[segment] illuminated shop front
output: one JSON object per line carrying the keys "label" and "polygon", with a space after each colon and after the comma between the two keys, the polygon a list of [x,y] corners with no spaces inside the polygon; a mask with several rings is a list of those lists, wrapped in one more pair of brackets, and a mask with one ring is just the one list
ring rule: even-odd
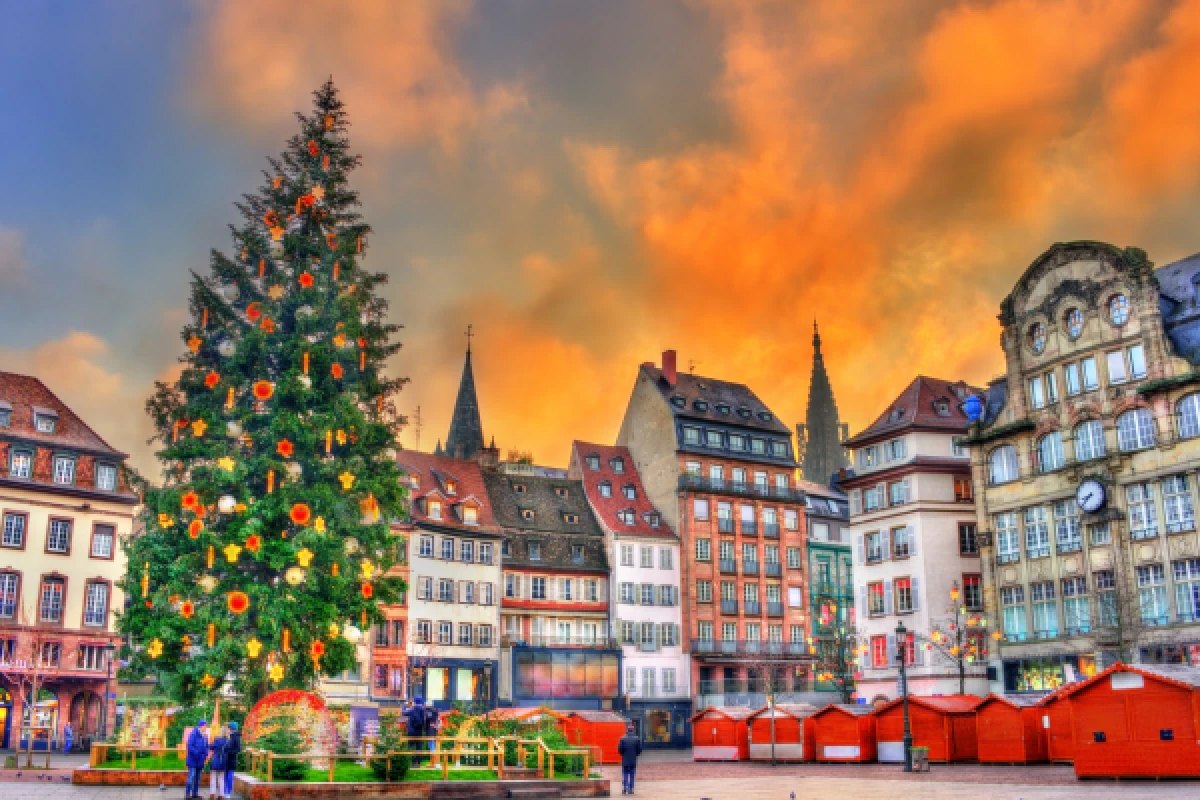
{"label": "illuminated shop front", "polygon": [[582,709],[613,710],[620,691],[621,650],[513,647],[512,651],[514,683],[513,701],[516,706],[544,705],[557,709]]}
{"label": "illuminated shop front", "polygon": [[494,707],[496,671],[495,662],[488,660],[454,659],[436,659],[428,665],[410,666],[410,697],[423,697],[426,702],[438,708],[449,709],[456,703],[478,704],[488,709]]}
{"label": "illuminated shop front", "polygon": [[1053,691],[1068,683],[1072,683],[1094,676],[1097,672],[1095,656],[1091,654],[1080,654],[1076,655],[1048,656],[1017,659],[1007,659],[1003,661],[1004,692],[1030,692],[1043,693]]}
{"label": "illuminated shop front", "polygon": [[649,749],[687,747],[691,744],[690,725],[688,721],[692,711],[690,700],[650,699],[631,700],[625,713],[632,722],[644,745]]}

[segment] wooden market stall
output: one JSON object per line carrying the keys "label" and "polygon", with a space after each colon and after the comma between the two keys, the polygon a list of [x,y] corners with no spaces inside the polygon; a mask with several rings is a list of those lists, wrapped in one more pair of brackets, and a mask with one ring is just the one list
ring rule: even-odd
{"label": "wooden market stall", "polygon": [[815,761],[811,718],[820,709],[807,703],[781,704],[766,706],[756,711],[747,718],[748,758],[754,761],[770,761],[772,757],[772,717],[774,720],[774,758],[778,761]]}
{"label": "wooden market stall", "polygon": [[874,707],[866,705],[845,705],[829,704],[811,717],[813,747],[816,760],[826,762],[873,762],[876,758],[876,718],[872,713]]}
{"label": "wooden market stall", "polygon": [[1040,715],[1040,724],[1046,736],[1048,760],[1055,763],[1072,763],[1074,758],[1070,700],[1066,696],[1071,686],[1061,688],[1042,698],[1037,704]]}
{"label": "wooden market stall", "polygon": [[747,707],[733,706],[720,708],[714,707],[700,711],[691,717],[693,744],[693,759],[697,761],[734,761],[745,760],[749,757],[747,720],[754,710]]}
{"label": "wooden market stall", "polygon": [[[909,696],[911,729],[914,747],[928,747],[929,762],[949,762],[973,760],[977,758],[977,744],[974,711],[982,699],[972,695],[948,696]],[[898,763],[904,761],[903,742],[903,700],[898,698],[873,711],[877,727],[877,756],[879,761]]]}
{"label": "wooden market stall", "polygon": [[1034,763],[1047,761],[1047,736],[1042,724],[1042,711],[1034,699],[1018,696],[1002,697],[991,693],[975,708],[978,760],[982,763]]}
{"label": "wooden market stall", "polygon": [[1070,705],[1074,764],[1076,777],[1114,777],[1164,778],[1200,777],[1200,742],[1196,739],[1200,728],[1200,668],[1180,665],[1127,665],[1118,663],[1067,691],[1066,698]]}
{"label": "wooden market stall", "polygon": [[622,758],[618,752],[618,744],[630,724],[629,720],[614,712],[595,710],[578,710],[566,713],[561,725],[569,744],[592,747],[599,763],[606,764],[619,764]]}

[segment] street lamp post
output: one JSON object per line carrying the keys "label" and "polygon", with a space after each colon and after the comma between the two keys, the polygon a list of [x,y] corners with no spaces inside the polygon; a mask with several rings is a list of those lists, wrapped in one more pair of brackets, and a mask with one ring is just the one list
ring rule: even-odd
{"label": "street lamp post", "polygon": [[908,632],[902,621],[896,626],[896,642],[900,668],[900,678],[903,707],[903,719],[904,723],[903,734],[904,762],[904,772],[913,772],[912,755],[912,748],[913,740],[911,731],[909,705],[906,674],[907,638]]}
{"label": "street lamp post", "polygon": [[107,671],[104,695],[102,702],[101,733],[101,740],[107,739],[108,731],[108,705],[111,689],[112,667],[112,661],[115,650],[115,646],[111,640],[105,644],[106,662],[106,667]]}

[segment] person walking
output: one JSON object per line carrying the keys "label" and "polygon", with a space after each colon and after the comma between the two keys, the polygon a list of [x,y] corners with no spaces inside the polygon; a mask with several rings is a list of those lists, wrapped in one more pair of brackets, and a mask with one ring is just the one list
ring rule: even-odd
{"label": "person walking", "polygon": [[210,756],[209,768],[210,772],[210,791],[209,800],[228,797],[225,788],[225,774],[227,761],[228,727],[222,726],[216,733],[209,746]]}
{"label": "person walking", "polygon": [[73,729],[69,721],[64,725],[63,738],[63,753],[66,754],[70,753],[73,742]]}
{"label": "person walking", "polygon": [[636,735],[634,726],[629,724],[626,734],[618,742],[618,752],[621,756],[622,776],[622,795],[634,795],[634,782],[638,756],[642,753],[642,744],[640,738]]}
{"label": "person walking", "polygon": [[187,779],[185,789],[185,798],[199,798],[199,790],[201,775],[209,754],[209,747],[207,735],[207,724],[206,720],[200,720],[190,733],[186,743],[186,755]]}
{"label": "person walking", "polygon": [[235,774],[238,764],[238,757],[242,748],[242,737],[237,723],[231,721],[228,725],[229,733],[226,748],[225,797],[231,797]]}

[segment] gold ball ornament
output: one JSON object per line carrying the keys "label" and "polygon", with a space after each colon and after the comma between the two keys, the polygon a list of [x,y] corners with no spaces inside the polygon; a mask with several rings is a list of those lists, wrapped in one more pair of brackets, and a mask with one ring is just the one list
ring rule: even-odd
{"label": "gold ball ornament", "polygon": [[284,576],[285,581],[290,585],[297,586],[305,582],[306,578],[306,571],[299,567],[290,567],[285,571]]}
{"label": "gold ball ornament", "polygon": [[147,655],[152,659],[156,659],[162,655],[163,651],[163,644],[159,639],[155,638],[147,645],[146,650]]}

